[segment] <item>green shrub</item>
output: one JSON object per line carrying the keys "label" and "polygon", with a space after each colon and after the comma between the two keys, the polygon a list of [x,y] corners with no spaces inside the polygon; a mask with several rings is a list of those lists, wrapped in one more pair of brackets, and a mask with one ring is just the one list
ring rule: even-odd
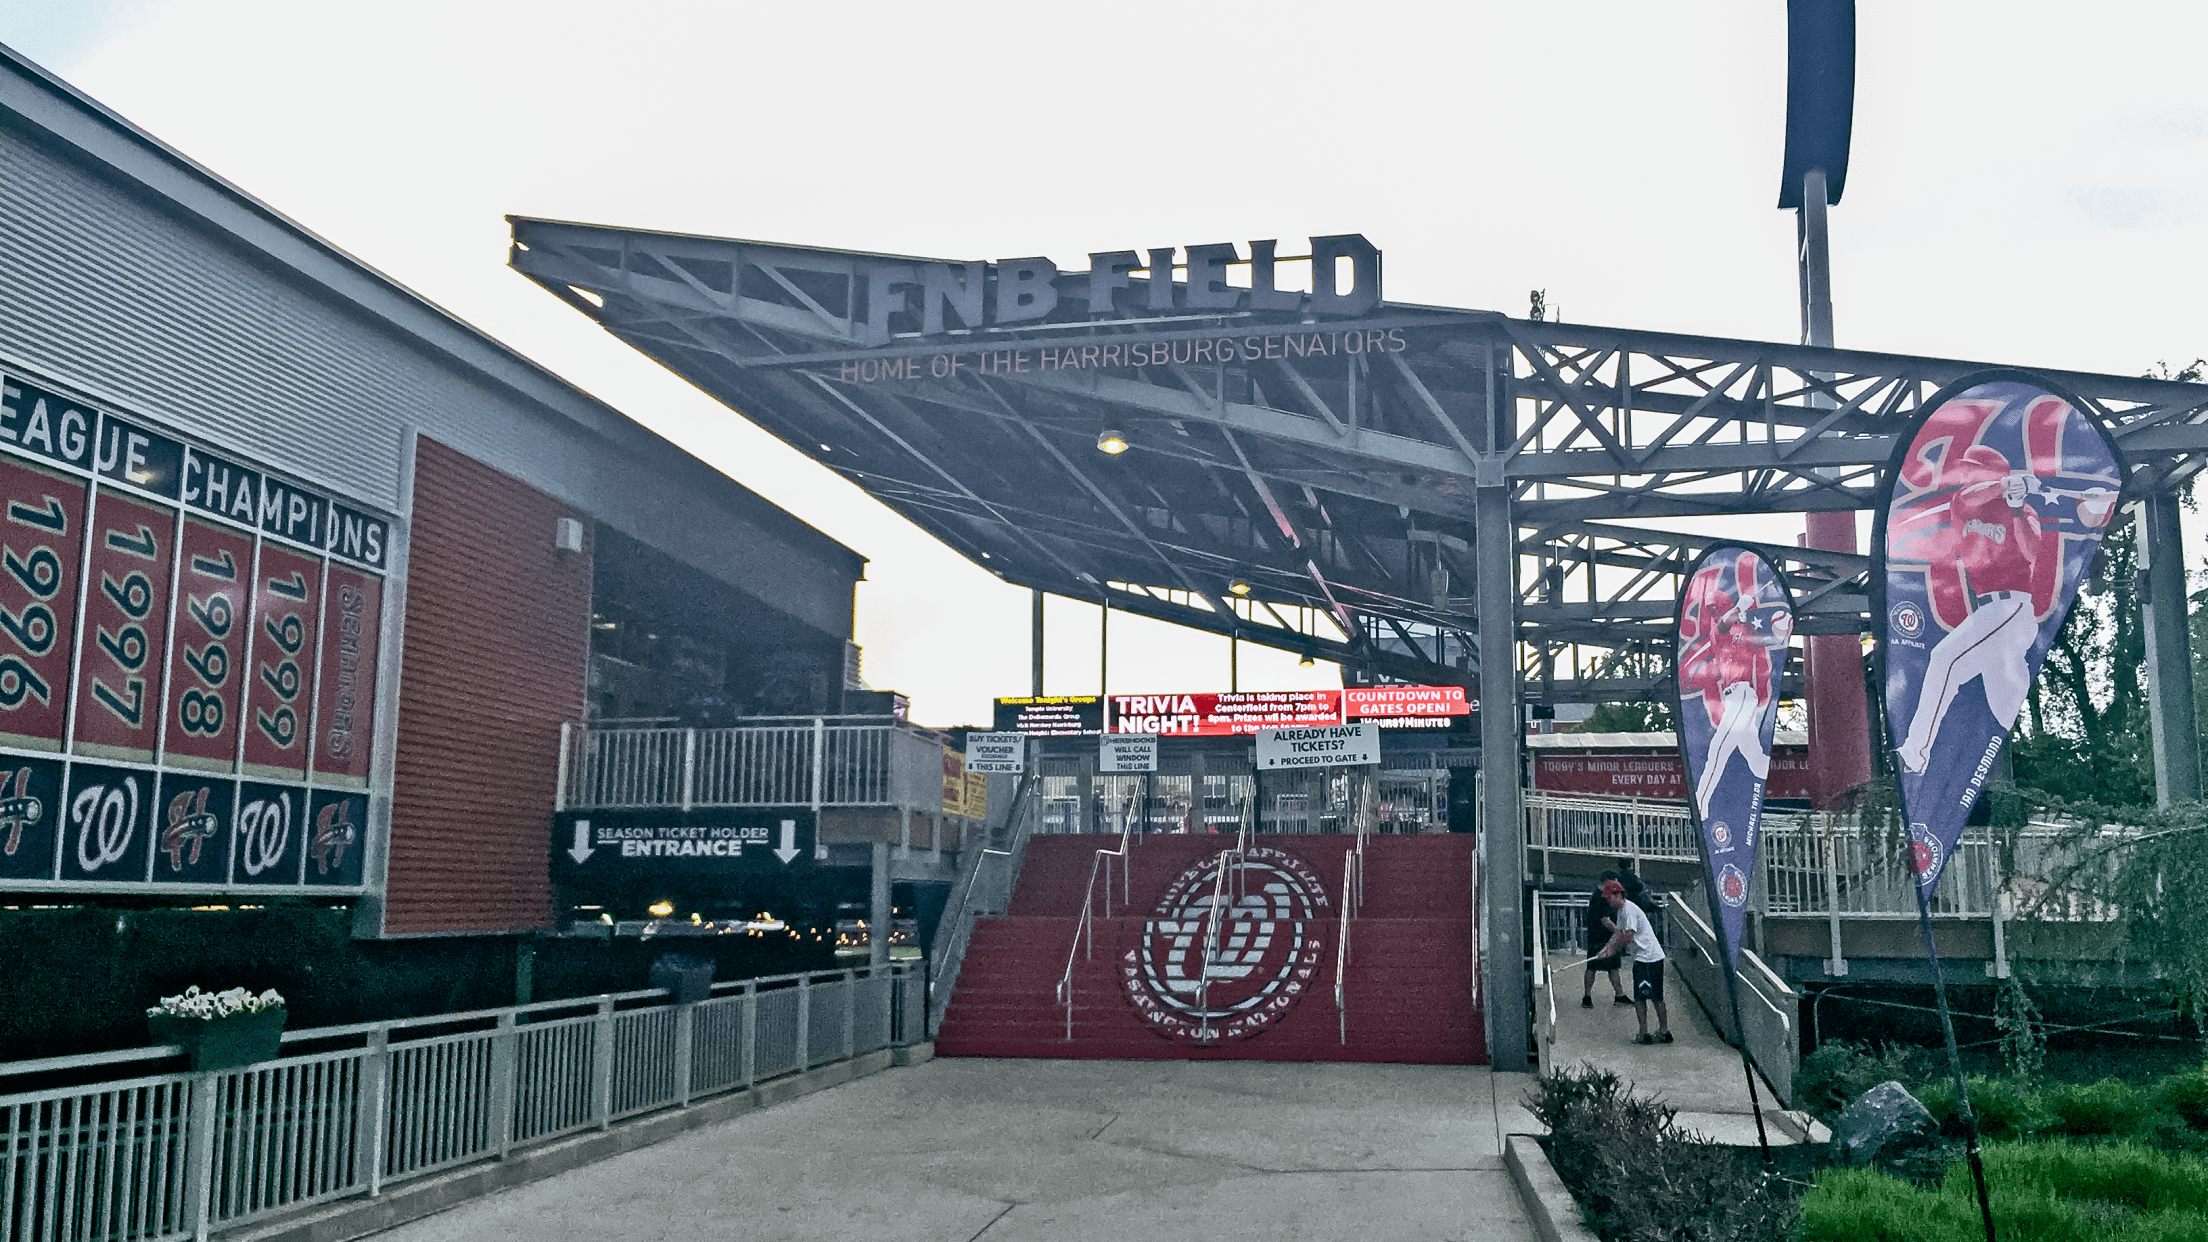
{"label": "green shrub", "polygon": [[2156,1093],[2156,1103],[2159,1108],[2172,1114],[2186,1126],[2195,1131],[2208,1132],[2208,1066],[2197,1070],[2171,1075],[2163,1080]]}
{"label": "green shrub", "polygon": [[1793,1201],[1777,1174],[1764,1170],[1743,1171],[1739,1153],[1679,1129],[1673,1110],[1650,1097],[1637,1095],[1615,1073],[1585,1065],[1540,1079],[1525,1101],[1536,1118],[1549,1128],[1548,1155],[1559,1176],[1581,1206],[1591,1227],[1607,1242],[1674,1242],[1681,1239],[1729,1239],[1735,1242],[1784,1242],[1792,1237]]}
{"label": "green shrub", "polygon": [[[1968,1080],[1971,1105],[1981,1137],[1990,1141],[2029,1137],[2043,1126],[2045,1119],[2034,1096],[2009,1080],[1971,1076]],[[1965,1134],[1955,1103],[1955,1089],[1951,1078],[1942,1078],[1923,1084],[1918,1097],[1948,1138],[1962,1138]]]}
{"label": "green shrub", "polygon": [[1803,1059],[1793,1078],[1797,1106],[1829,1122],[1860,1095],[1884,1081],[1896,1080],[1911,1088],[1937,1073],[1934,1058],[1927,1050],[1899,1044],[1876,1045],[1827,1040]]}
{"label": "green shrub", "polygon": [[2042,1104],[2051,1118],[2046,1131],[2071,1137],[2096,1138],[2135,1134],[2146,1127],[2153,1098],[2130,1085],[2115,1079],[2104,1079],[2097,1083],[2053,1088],[2042,1094]]}
{"label": "green shrub", "polygon": [[[2133,1144],[2074,1145],[2055,1141],[1989,1146],[1984,1155],[1998,1236],[2042,1242],[2203,1242],[2208,1239],[2208,1160],[2173,1157]],[[1972,1178],[1966,1164],[1957,1161],[1938,1190],[1922,1189],[1873,1170],[1826,1170],[1800,1204],[1803,1242],[1976,1242],[1984,1236]]]}

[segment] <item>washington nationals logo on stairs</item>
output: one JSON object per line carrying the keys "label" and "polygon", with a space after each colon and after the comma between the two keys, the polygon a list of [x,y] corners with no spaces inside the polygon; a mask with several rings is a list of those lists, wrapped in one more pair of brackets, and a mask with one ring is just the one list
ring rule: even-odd
{"label": "washington nationals logo on stairs", "polygon": [[[1303,860],[1282,850],[1254,847],[1236,862],[1228,851],[1197,862],[1168,885],[1133,945],[1123,945],[1120,954],[1121,980],[1132,1006],[1154,1030],[1167,1037],[1198,1042],[1222,1042],[1252,1037],[1279,1019],[1314,983],[1325,952],[1328,898],[1319,878]],[[1215,893],[1222,863],[1229,866],[1218,928],[1213,928]]]}

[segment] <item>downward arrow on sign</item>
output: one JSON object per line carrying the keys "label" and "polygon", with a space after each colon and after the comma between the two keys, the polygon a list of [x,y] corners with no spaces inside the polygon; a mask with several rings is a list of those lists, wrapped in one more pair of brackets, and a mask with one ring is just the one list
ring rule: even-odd
{"label": "downward arrow on sign", "polygon": [[596,851],[590,846],[588,837],[590,821],[586,819],[578,819],[574,824],[574,837],[572,847],[566,851],[578,865],[585,863]]}
{"label": "downward arrow on sign", "polygon": [[796,821],[791,819],[780,820],[780,846],[773,852],[786,865],[793,861],[799,852],[795,845]]}

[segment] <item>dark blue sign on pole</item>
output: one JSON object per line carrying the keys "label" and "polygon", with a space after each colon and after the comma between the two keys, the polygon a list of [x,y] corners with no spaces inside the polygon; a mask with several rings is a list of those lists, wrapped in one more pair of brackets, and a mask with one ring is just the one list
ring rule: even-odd
{"label": "dark blue sign on pole", "polygon": [[1872,585],[1883,634],[1886,721],[1921,900],[1929,901],[2049,649],[2093,563],[2120,498],[2125,463],[2100,422],[2054,386],[2022,372],[1988,371],[1963,378],[1936,395],[1889,465],[1885,502],[1878,513]]}
{"label": "dark blue sign on pole", "polygon": [[1698,819],[1713,913],[1730,965],[1738,964],[1746,906],[1755,869],[1782,673],[1794,624],[1791,598],[1782,574],[1759,553],[1723,543],[1705,550],[1688,574],[1679,598],[1676,633],[1677,718],[1686,776]]}

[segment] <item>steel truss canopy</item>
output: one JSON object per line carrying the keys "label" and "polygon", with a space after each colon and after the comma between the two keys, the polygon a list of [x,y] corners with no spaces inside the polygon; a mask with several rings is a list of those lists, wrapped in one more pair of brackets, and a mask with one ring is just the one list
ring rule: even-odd
{"label": "steel truss canopy", "polygon": [[[512,266],[582,313],[1008,581],[1343,663],[1352,677],[1477,685],[1483,627],[1473,590],[1483,538],[1509,539],[1515,617],[1502,620],[1529,698],[1559,703],[1634,699],[1653,691],[1680,575],[1718,537],[1759,549],[1791,575],[1805,634],[1868,631],[1865,556],[1797,548],[1789,525],[1742,516],[1868,508],[1898,431],[1943,383],[1990,364],[1558,323],[1382,300],[1380,252],[1358,236],[1316,238],[1292,256],[1267,241],[1094,254],[1089,272],[1060,272],[1046,260],[932,260],[512,217]],[[2177,487],[2208,461],[2208,385],[2044,370],[2107,419],[2133,465],[2132,498]],[[1107,430],[1129,446],[1116,456],[1098,449]]]}

